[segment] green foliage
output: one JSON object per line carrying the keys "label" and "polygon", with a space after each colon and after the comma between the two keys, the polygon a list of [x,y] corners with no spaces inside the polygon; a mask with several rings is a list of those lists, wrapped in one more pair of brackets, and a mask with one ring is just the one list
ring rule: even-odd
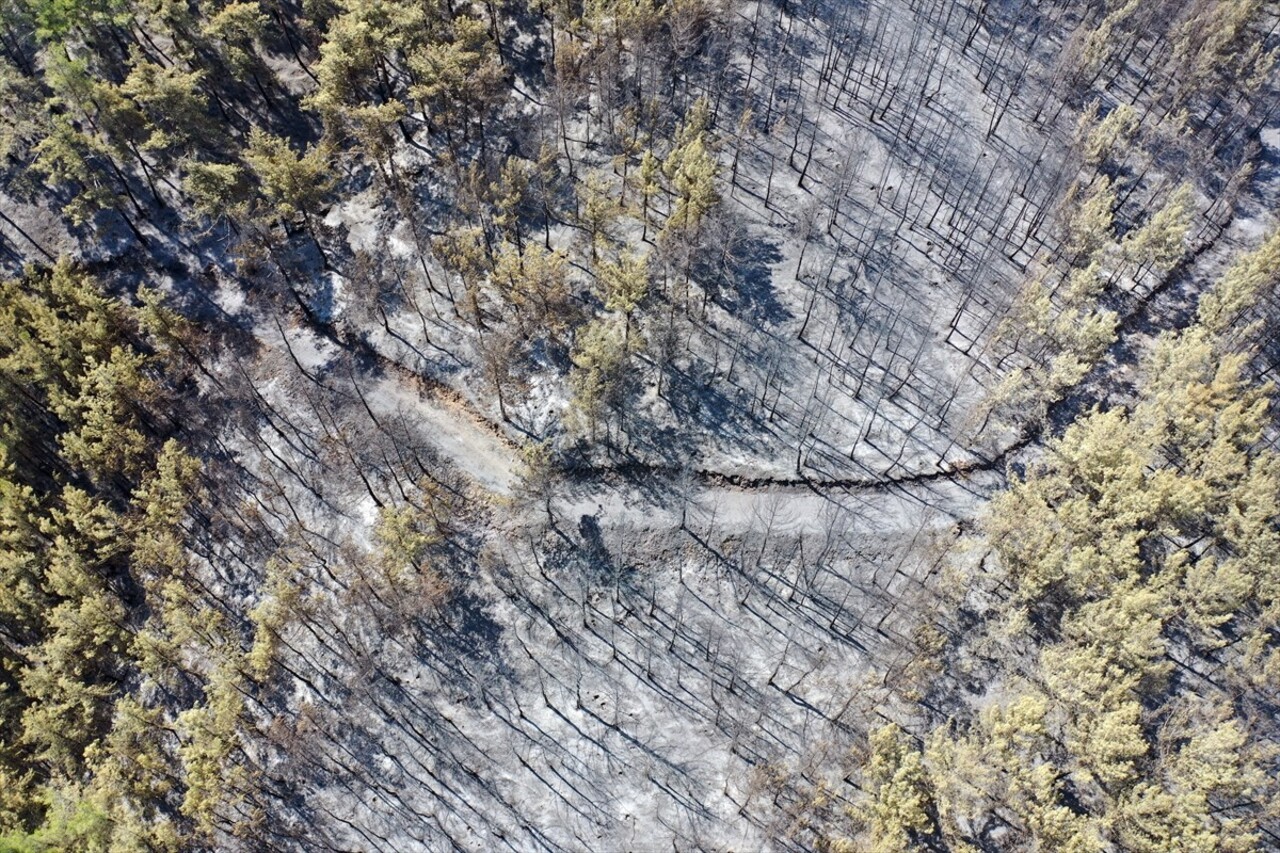
{"label": "green foliage", "polygon": [[691,234],[696,232],[703,219],[720,202],[716,186],[718,178],[718,165],[707,146],[705,133],[699,131],[686,141],[679,144],[665,160],[663,167],[675,190],[675,206],[664,230],[664,235],[679,233]]}
{"label": "green foliage", "polygon": [[194,820],[199,831],[210,836],[216,827],[219,811],[224,805],[236,802],[249,782],[249,771],[234,756],[241,747],[241,720],[245,712],[244,697],[241,692],[240,676],[232,667],[225,665],[212,672],[203,704],[182,713],[176,721],[184,739],[179,751],[186,773],[186,792],[181,805],[183,814]]}
{"label": "green foliage", "polygon": [[186,175],[183,181],[183,190],[191,197],[193,205],[198,212],[212,219],[226,217],[234,219],[248,208],[250,198],[248,180],[241,165],[189,161],[186,165]]}
{"label": "green foliage", "polygon": [[[1138,126],[1136,111],[1129,104],[1121,104],[1108,113],[1105,119],[1093,126],[1084,141],[1084,158],[1086,165],[1096,166],[1114,156],[1127,146]],[[1096,116],[1096,106],[1091,116]]]}
{"label": "green foliage", "polygon": [[1215,288],[1202,299],[1199,305],[1197,319],[1212,333],[1223,334],[1236,322],[1240,315],[1260,297],[1264,290],[1275,282],[1280,272],[1280,231],[1274,233],[1257,249],[1238,258],[1231,266]]}
{"label": "green foliage", "polygon": [[250,72],[258,63],[254,47],[267,30],[269,19],[258,1],[235,0],[228,3],[209,17],[201,26],[201,32],[205,37],[221,43],[223,55],[234,73],[242,77]]}
{"label": "green foliage", "polygon": [[447,33],[420,46],[408,58],[415,82],[410,88],[411,97],[421,103],[429,118],[446,132],[468,134],[472,123],[483,119],[488,111],[500,99],[505,83],[506,74],[484,22],[462,14],[451,21]]}
{"label": "green foliage", "polygon": [[259,183],[263,197],[274,216],[287,221],[300,214],[306,217],[317,211],[329,194],[335,183],[330,170],[331,151],[325,143],[309,147],[300,153],[295,152],[287,140],[256,128],[251,131],[244,157]]}
{"label": "green foliage", "polygon": [[62,797],[50,795],[46,823],[31,832],[16,832],[0,837],[0,853],[51,853],[74,850],[90,853],[106,853],[115,849],[111,844],[111,823],[108,817],[92,803],[83,799],[67,802]]}
{"label": "green foliage", "polygon": [[450,501],[433,482],[424,479],[418,492],[402,505],[380,507],[375,534],[376,548],[371,556],[372,572],[361,570],[361,579],[385,600],[394,602],[394,609],[406,617],[413,618],[437,611],[450,595],[450,579],[436,566],[440,554],[437,547],[445,541],[449,529],[451,510]]}
{"label": "green foliage", "polygon": [[109,23],[122,23],[128,19],[128,3],[124,0],[28,0],[28,7],[35,23],[37,36],[43,41],[57,42],[65,38],[74,30],[82,30]]}
{"label": "green foliage", "polygon": [[[150,343],[147,329],[160,325],[177,335],[180,331],[153,294],[136,310],[104,295],[94,280],[65,262],[0,286],[0,391],[5,400],[0,417],[0,629],[7,642],[0,659],[0,710],[9,724],[0,733],[0,846],[15,850],[178,850],[184,830],[170,818],[185,790],[168,735],[173,713],[146,703],[155,692],[138,687],[147,677],[168,684],[183,658],[214,660],[227,652],[225,638],[212,637],[220,622],[199,589],[190,589],[184,524],[197,491],[199,464],[176,440],[162,438],[151,413],[168,402],[164,359],[148,350],[167,351],[171,341]],[[202,612],[198,629],[174,616]]]}
{"label": "green foliage", "polygon": [[480,303],[480,292],[483,279],[492,269],[492,260],[483,230],[477,226],[458,226],[450,229],[432,241],[433,252],[445,268],[456,272],[463,282],[474,325],[479,329],[484,326],[483,312]]}
{"label": "green foliage", "polygon": [[634,173],[634,179],[641,198],[642,238],[647,239],[651,216],[651,204],[662,188],[659,180],[662,170],[662,164],[652,150],[646,148],[641,156],[639,167]]}
{"label": "green foliage", "polygon": [[624,210],[614,196],[610,182],[599,174],[590,174],[578,187],[579,207],[579,222],[586,233],[593,261],[597,259],[602,248],[614,240],[615,227]]}
{"label": "green foliage", "polygon": [[870,826],[870,848],[878,853],[905,853],[913,848],[913,838],[928,831],[933,824],[928,814],[930,802],[927,780],[920,751],[907,743],[901,731],[896,726],[888,725],[877,730],[871,734],[870,755],[866,765],[866,777],[871,790],[871,800],[867,815]]}
{"label": "green foliage", "polygon": [[1024,416],[1041,411],[1044,405],[1059,398],[1063,392],[1080,382],[1114,340],[1118,320],[1114,312],[1099,307],[1097,298],[1103,287],[1099,262],[1095,261],[1086,267],[1072,270],[1065,284],[1055,291],[1039,276],[1026,284],[998,333],[1000,340],[1012,340],[1017,348],[1033,360],[1025,370],[1007,375],[988,400],[993,409],[1002,407]]}
{"label": "green foliage", "polygon": [[273,559],[266,565],[266,577],[262,586],[260,602],[249,611],[249,616],[255,627],[254,641],[246,660],[248,671],[256,680],[263,681],[269,676],[281,634],[286,628],[292,616],[303,607],[301,589],[290,572],[287,561]]}
{"label": "green foliage", "polygon": [[[930,733],[919,765],[886,739],[863,767],[866,836],[871,848],[898,849],[927,823],[902,819],[902,814],[930,814],[918,804],[927,791],[940,822],[936,831],[952,845],[975,844],[1000,824],[1030,850],[1254,850],[1259,842],[1259,822],[1279,793],[1267,769],[1273,756],[1247,709],[1269,682],[1247,674],[1276,642],[1272,615],[1280,597],[1280,455],[1259,443],[1269,422],[1269,389],[1247,381],[1247,355],[1225,351],[1216,332],[1246,293],[1269,282],[1272,241],[1238,261],[1201,300],[1201,317],[1218,322],[1160,336],[1142,365],[1136,400],[1130,409],[1094,410],[1048,442],[1041,459],[990,504],[982,535],[1005,599],[989,613],[997,660],[985,674],[995,688],[980,709]],[[1234,699],[1177,677],[1174,660],[1214,654]],[[1227,636],[1245,639],[1245,651],[1225,654]],[[886,790],[900,806],[885,807]]]}
{"label": "green foliage", "polygon": [[1276,53],[1263,53],[1264,40],[1255,36],[1267,5],[1260,0],[1224,0],[1211,6],[1197,7],[1189,18],[1178,28],[1173,49],[1184,71],[1181,95],[1190,97],[1204,92],[1221,79],[1245,81],[1248,88],[1256,87],[1275,62]]}
{"label": "green foliage", "polygon": [[647,262],[647,257],[624,252],[615,262],[606,262],[600,266],[599,278],[604,290],[604,302],[607,310],[620,312],[630,321],[631,316],[645,300],[649,292],[649,276]]}
{"label": "green foliage", "polygon": [[491,280],[504,300],[513,306],[529,323],[531,334],[550,330],[553,334],[564,329],[569,317],[567,268],[568,258],[562,251],[549,252],[535,244],[528,244],[522,253],[511,243],[504,243],[498,248]]}
{"label": "green foliage", "polygon": [[162,66],[143,60],[135,62],[120,89],[121,94],[130,99],[145,117],[146,137],[141,144],[144,149],[158,152],[177,153],[189,151],[198,146],[211,144],[217,131],[216,126],[207,118],[207,108],[203,95],[198,91],[203,71],[183,72],[173,66]]}
{"label": "green foliage", "polygon": [[1070,211],[1067,220],[1064,252],[1067,257],[1075,259],[1076,265],[1087,266],[1097,259],[1114,238],[1114,209],[1116,205],[1115,192],[1109,177],[1099,177],[1085,197],[1077,202],[1079,190],[1074,188],[1068,195],[1066,203]]}
{"label": "green foliage", "polygon": [[47,121],[36,82],[16,69],[7,59],[0,58],[0,103],[5,104],[6,108],[0,118],[0,157],[20,156],[38,135],[43,124]]}
{"label": "green foliage", "polygon": [[623,335],[615,323],[605,320],[592,320],[578,335],[572,355],[573,369],[570,374],[569,383],[572,394],[572,409],[583,422],[589,432],[593,433],[606,407],[617,402],[622,389],[628,357]]}
{"label": "green foliage", "polygon": [[32,168],[45,176],[51,185],[72,184],[77,190],[72,199],[63,207],[63,211],[74,224],[86,223],[99,211],[111,208],[117,200],[117,191],[101,161],[106,155],[102,144],[92,137],[76,129],[72,123],[64,118],[56,118],[48,134],[34,147],[35,158]]}
{"label": "green foliage", "polygon": [[[682,266],[686,303],[697,261],[721,249],[724,270],[737,250],[724,235],[714,101],[699,97],[670,135],[675,98],[710,89],[694,56],[704,41],[737,33],[732,14],[704,0],[544,0],[532,19],[519,4],[317,0],[287,5],[250,0],[15,0],[4,5],[5,57],[0,63],[0,154],[54,187],[77,225],[110,208],[153,224],[185,259],[221,250],[222,238],[273,241],[258,225],[301,220],[308,231],[345,176],[363,189],[368,165],[412,225],[416,254],[373,288],[387,335],[411,334],[392,303],[411,305],[438,354],[479,352],[500,396],[512,362],[558,364],[572,335],[569,427],[593,433],[609,412],[624,415],[637,324],[658,339],[656,301],[675,298],[670,274]],[[1152,343],[1132,407],[1092,412],[1050,442],[992,508],[982,532],[1002,604],[986,642],[1006,654],[979,705],[917,741],[895,725],[873,732],[856,820],[871,849],[1014,847],[1047,850],[1242,850],[1261,845],[1258,817],[1274,793],[1251,714],[1278,701],[1280,459],[1260,446],[1270,427],[1266,391],[1246,386],[1247,360],[1220,343],[1276,281],[1280,237],[1234,266],[1199,308],[1202,328]],[[325,597],[298,562],[278,554],[255,593],[236,582],[203,584],[188,541],[207,482],[200,458],[173,438],[172,394],[223,376],[175,369],[199,335],[146,291],[132,309],[66,263],[0,285],[0,709],[0,850],[170,850],[223,843],[254,784],[249,733],[259,693],[292,663],[302,618]],[[1085,379],[1115,339],[1116,316],[1099,302],[1109,284],[1164,275],[1182,260],[1197,198],[1188,182],[1146,220],[1131,213],[1161,169],[1197,155],[1190,136],[1212,121],[1215,151],[1238,150],[1232,134],[1265,112],[1250,97],[1275,59],[1264,52],[1270,6],[1260,0],[1160,4],[1107,0],[1064,16],[1082,29],[1064,65],[1080,84],[1095,86],[1124,57],[1142,58],[1142,73],[1100,95],[1135,99],[1080,123],[1076,154],[1110,177],[1082,175],[1062,208],[1060,269],[1032,278],[1004,331],[1026,368],[999,391],[1008,407],[1035,413]],[[440,566],[451,506],[430,489],[400,490],[404,502],[381,503],[374,542],[343,554],[343,596],[387,600],[413,616],[442,602],[449,588]],[[761,122],[792,133],[793,162],[803,154],[810,102],[752,54],[750,67],[778,91]],[[552,519],[552,445],[529,444],[528,480]],[[830,183],[833,240],[846,176],[831,183],[819,134],[808,139],[818,184]],[[1034,246],[1040,210],[995,211],[990,230],[1022,231]],[[974,173],[956,192],[1014,191],[999,172]],[[734,155],[734,191],[749,205],[754,157]],[[564,225],[585,231],[589,265],[564,248]],[[729,382],[756,348],[727,338]],[[1224,692],[1195,702],[1179,690],[1201,676]],[[1158,158],[1126,155],[1134,141],[1164,135]],[[475,346],[460,343],[448,311],[474,320]],[[903,696],[942,663],[931,659],[903,675]],[[191,236],[192,212],[230,226]],[[941,630],[926,626],[930,650],[951,649]],[[1059,125],[1051,98],[1031,123]],[[782,197],[770,167],[765,204]],[[576,301],[605,310],[585,323]],[[702,322],[741,321],[713,309]]]}
{"label": "green foliage", "polygon": [[433,29],[431,18],[424,7],[413,4],[389,3],[382,0],[351,0],[343,4],[343,11],[329,23],[316,68],[318,88],[305,102],[319,112],[331,136],[338,138],[352,137],[360,146],[360,153],[373,162],[389,160],[394,137],[387,132],[407,113],[406,94],[390,70],[391,64],[427,40]]}
{"label": "green foliage", "polygon": [[164,576],[183,570],[186,562],[184,537],[181,525],[196,488],[201,465],[175,439],[169,438],[155,457],[154,468],[145,475],[133,494],[133,502],[140,512],[132,519],[130,533],[134,563],[139,567]]}
{"label": "green foliage", "polygon": [[[22,279],[0,282],[0,332],[5,333],[0,343],[0,372],[11,378],[13,386],[29,385],[45,393],[48,410],[72,407],[90,366],[111,361],[112,353],[124,342],[127,314],[119,305],[103,297],[93,281],[75,270],[69,263],[64,262],[45,272],[35,272]],[[13,405],[8,412],[21,412],[24,396],[10,393]],[[11,423],[12,428],[19,429],[22,423]]]}
{"label": "green foliage", "polygon": [[122,347],[114,347],[106,361],[89,360],[79,383],[79,394],[73,399],[54,407],[54,412],[71,427],[61,437],[64,458],[86,471],[90,476],[103,481],[117,474],[137,475],[147,451],[148,440],[138,413],[155,399],[152,384],[142,372],[147,357]]}
{"label": "green foliage", "polygon": [[522,242],[520,225],[522,214],[531,202],[533,185],[538,167],[536,163],[516,157],[508,157],[503,162],[498,181],[492,187],[494,202],[494,223],[507,239],[518,244]]}
{"label": "green foliage", "polygon": [[1184,241],[1190,225],[1193,212],[1193,192],[1190,184],[1184,183],[1173,192],[1163,207],[1158,211],[1139,229],[1127,235],[1120,244],[1121,253],[1129,263],[1149,268],[1163,276],[1185,253]]}

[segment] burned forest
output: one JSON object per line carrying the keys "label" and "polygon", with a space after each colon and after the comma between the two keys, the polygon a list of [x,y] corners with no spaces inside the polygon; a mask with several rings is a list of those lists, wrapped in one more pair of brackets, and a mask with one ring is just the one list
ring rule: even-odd
{"label": "burned forest", "polygon": [[1262,0],[0,0],[0,853],[199,851],[635,851],[1215,853],[1280,850],[1280,343],[1280,7]]}

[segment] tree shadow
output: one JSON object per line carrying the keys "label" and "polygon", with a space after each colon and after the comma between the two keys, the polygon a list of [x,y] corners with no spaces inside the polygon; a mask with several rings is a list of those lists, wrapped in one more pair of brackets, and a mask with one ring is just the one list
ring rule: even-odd
{"label": "tree shadow", "polygon": [[699,266],[698,277],[700,281],[709,282],[717,304],[736,317],[774,324],[779,324],[791,318],[791,314],[778,299],[773,277],[773,267],[783,260],[777,241],[762,239],[751,239],[743,232],[740,237],[734,236],[734,244],[729,250],[720,252]]}

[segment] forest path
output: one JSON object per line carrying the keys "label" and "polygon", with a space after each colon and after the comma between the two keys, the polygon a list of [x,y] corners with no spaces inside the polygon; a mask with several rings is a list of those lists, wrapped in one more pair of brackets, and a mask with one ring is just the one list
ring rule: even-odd
{"label": "forest path", "polygon": [[[641,528],[679,528],[688,524],[691,513],[725,523],[727,536],[746,531],[767,517],[800,531],[815,532],[831,527],[830,506],[849,508],[870,527],[892,528],[931,507],[952,518],[964,518],[1004,483],[1004,468],[1010,462],[1026,462],[1044,437],[1102,399],[1123,397],[1139,355],[1160,330],[1184,326],[1192,319],[1199,294],[1217,277],[1240,244],[1255,242],[1275,223],[1273,212],[1280,203],[1280,129],[1264,129],[1256,173],[1235,217],[1217,237],[1183,262],[1157,290],[1142,297],[1122,320],[1118,337],[1108,354],[1072,392],[1050,408],[1049,429],[1032,424],[1001,450],[980,461],[919,474],[836,479],[734,476],[694,467],[684,472],[635,461],[585,466],[568,472],[563,494],[551,503],[564,518],[606,516],[613,522]],[[286,328],[255,322],[251,333],[265,347],[289,354],[302,368],[324,370],[341,348],[357,356],[349,381],[373,417],[401,417],[424,435],[449,463],[486,491],[504,497],[519,495],[525,467],[519,445],[502,427],[480,412],[462,393],[399,362],[362,336],[350,334],[338,325],[298,313]]]}
{"label": "forest path", "polygon": [[341,350],[357,356],[347,369],[350,388],[375,421],[399,418],[425,437],[448,462],[486,491],[504,496],[513,494],[521,480],[524,466],[518,447],[480,414],[476,413],[459,393],[388,358],[365,341],[315,317],[296,316],[293,324],[276,328],[260,324],[254,326],[254,337],[264,346],[288,355],[302,370],[332,371]]}
{"label": "forest path", "polygon": [[392,371],[386,371],[362,388],[374,412],[402,416],[414,422],[415,427],[429,437],[437,450],[453,465],[488,492],[504,495],[511,495],[519,484],[524,466],[518,450],[456,400],[412,376],[407,377]]}
{"label": "forest path", "polygon": [[[907,477],[835,481],[730,477],[694,468],[684,472],[640,464],[591,467],[568,472],[550,503],[556,517],[574,521],[591,518],[629,529],[660,530],[710,528],[727,537],[765,529],[805,535],[831,535],[854,532],[913,532],[922,529],[926,518],[937,518],[941,525],[972,516],[974,509],[1004,484],[1003,466],[994,463]],[[365,372],[361,389],[374,412],[403,415],[417,422],[440,452],[465,475],[487,491],[506,498],[520,495],[525,467],[519,447],[454,389],[419,375],[362,341],[342,341],[379,366],[377,373]]]}
{"label": "forest path", "polygon": [[[958,469],[910,477],[840,481],[748,479],[693,469],[683,472],[643,465],[624,464],[568,471],[551,502],[555,517],[575,523],[590,517],[610,527],[650,530],[715,529],[721,537],[741,536],[763,529],[805,536],[913,532],[963,519],[1005,482],[1002,471],[994,468]],[[520,497],[525,467],[519,446],[470,405],[462,394],[395,361],[362,338],[350,336],[339,327],[299,314],[290,325],[258,324],[252,328],[257,341],[311,376],[327,373],[340,385],[346,382],[375,420],[400,418],[425,437],[448,462],[483,490],[503,498]],[[345,371],[337,367],[341,349],[356,355]]]}
{"label": "forest path", "polygon": [[[779,528],[809,534],[832,530],[835,507],[854,513],[860,528],[876,530],[917,529],[905,521],[935,508],[948,518],[964,518],[1004,482],[1002,457],[988,462],[907,476],[834,480],[736,476],[693,467],[683,471],[635,462],[586,466],[567,471],[552,504],[559,518],[607,517],[610,523],[644,529],[678,529],[701,519],[723,525],[726,536],[745,533],[762,520],[772,520]],[[363,337],[295,309],[279,324],[244,306],[233,279],[225,278],[204,294],[207,303],[226,319],[240,317],[248,334],[280,364],[290,363],[311,381],[323,380],[349,396],[378,422],[398,418],[422,435],[450,465],[486,492],[503,498],[520,497],[526,467],[519,445],[456,390],[395,360]],[[344,366],[338,356],[344,350],[354,357]]]}
{"label": "forest path", "polygon": [[[229,264],[216,275],[207,270],[205,276],[174,277],[169,286],[188,299],[187,310],[199,310],[194,322],[224,324],[245,334],[259,347],[258,358],[283,366],[312,383],[322,384],[364,410],[375,424],[400,421],[429,442],[446,461],[487,492],[506,496],[514,493],[522,477],[524,467],[519,448],[492,423],[472,409],[460,393],[383,355],[363,337],[291,304],[277,314],[245,305],[247,296]],[[206,268],[205,258],[185,257],[187,269]]]}
{"label": "forest path", "polygon": [[1004,477],[998,472],[983,472],[976,475],[876,487],[787,487],[751,488],[693,483],[684,488],[655,493],[655,483],[636,485],[581,484],[551,502],[555,516],[580,525],[606,520],[611,526],[644,531],[686,530],[696,537],[699,531],[713,532],[718,541],[705,543],[718,549],[726,539],[755,535],[820,536],[836,541],[854,535],[897,535],[952,525],[973,515],[975,509],[1004,484]]}

